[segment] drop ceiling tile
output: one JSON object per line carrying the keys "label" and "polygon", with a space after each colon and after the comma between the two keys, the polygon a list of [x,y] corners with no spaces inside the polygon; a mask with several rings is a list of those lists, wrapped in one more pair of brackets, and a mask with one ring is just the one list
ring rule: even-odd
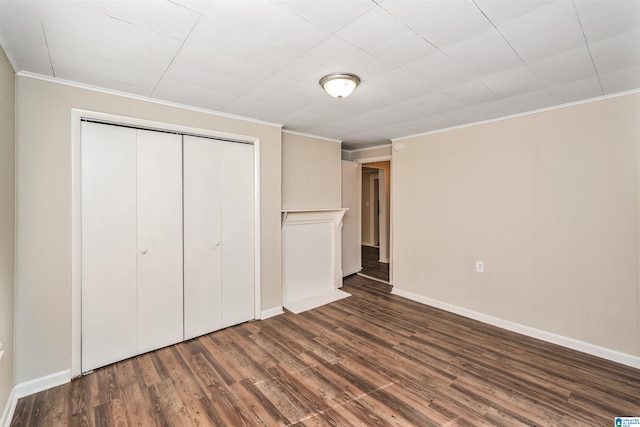
{"label": "drop ceiling tile", "polygon": [[640,25],[640,2],[636,1],[622,0],[612,0],[601,2],[590,0],[580,0],[575,2],[586,39],[591,43],[637,29]]}
{"label": "drop ceiling tile", "polygon": [[153,0],[153,7],[149,7],[149,0],[129,0],[124,3],[122,10],[122,20],[180,40],[185,40],[200,17],[201,14],[175,3],[165,0]]}
{"label": "drop ceiling tile", "polygon": [[201,13],[205,11],[209,4],[211,0],[169,0],[172,2],[180,5],[196,12]]}
{"label": "drop ceiling tile", "polygon": [[520,45],[538,37],[542,35],[555,32],[560,28],[569,28],[581,30],[578,18],[571,0],[554,0],[519,17],[498,25],[498,29],[510,43]]}
{"label": "drop ceiling tile", "polygon": [[414,27],[417,33],[438,48],[443,48],[470,38],[478,34],[485,32],[493,27],[492,23],[488,20],[472,1],[467,1],[463,2],[455,2],[459,6],[443,15],[436,21]]}
{"label": "drop ceiling tile", "polygon": [[405,65],[401,67],[402,70],[422,81],[433,88],[444,89],[461,84],[474,79],[474,76],[442,52],[437,52]]}
{"label": "drop ceiling tile", "polygon": [[355,46],[336,36],[332,36],[307,52],[303,56],[308,59],[323,65],[336,71],[351,72],[357,74],[360,78],[365,79],[371,76],[393,69],[392,66]]}
{"label": "drop ceiling tile", "polygon": [[529,38],[525,40],[510,40],[510,44],[514,48],[518,55],[528,62],[533,62],[568,51],[586,46],[584,36],[579,26],[575,25],[565,27],[561,26],[552,31],[541,33],[534,37]]}
{"label": "drop ceiling tile", "polygon": [[557,104],[557,102],[546,88],[507,97],[506,100],[517,108],[521,112],[531,111],[548,107]]}
{"label": "drop ceiling tile", "polygon": [[330,2],[326,0],[275,0],[275,2],[307,20],[332,33],[346,25],[375,6],[370,0],[353,0],[338,2]]}
{"label": "drop ceiling tile", "polygon": [[481,78],[482,82],[490,89],[501,96],[508,97],[520,93],[525,93],[534,91],[543,88],[542,84],[531,71],[528,67],[523,65],[518,67],[504,70]]}
{"label": "drop ceiling tile", "polygon": [[53,69],[50,63],[35,62],[31,62],[26,60],[19,60],[18,62],[19,70],[50,77],[54,77]]}
{"label": "drop ceiling tile", "polygon": [[247,82],[247,84],[254,85],[262,81],[271,74],[271,71],[266,70],[258,65],[247,62],[240,59],[228,56],[223,53],[208,49],[198,46],[185,43],[172,63],[188,67],[193,67],[203,72],[214,76],[229,77]]}
{"label": "drop ceiling tile", "polygon": [[94,40],[108,43],[112,43],[116,40],[121,21],[112,17],[96,11],[70,2],[42,1],[38,3],[42,22],[45,26],[58,28],[65,31],[75,33],[78,38],[85,39]]}
{"label": "drop ceiling tile", "polygon": [[286,63],[296,57],[293,53],[228,25],[218,20],[203,16],[188,38],[188,43],[218,51],[246,62],[257,64],[269,70],[276,70],[280,68]]}
{"label": "drop ceiling tile", "polygon": [[[106,82],[107,86],[102,86],[112,89],[116,89],[110,82],[116,82],[122,85],[127,85],[133,88],[138,88],[132,93],[149,95],[160,77],[157,73],[151,73],[143,69],[135,69],[109,61],[106,62],[87,57],[83,55],[76,55],[67,51],[63,51],[51,48],[50,53],[51,59],[56,77],[60,77],[68,72],[74,72],[87,78],[94,77],[98,80]],[[90,84],[86,79],[80,82]]]}
{"label": "drop ceiling tile", "polygon": [[364,50],[371,51],[380,45],[397,38],[408,31],[407,27],[383,9],[378,7],[371,9],[335,33],[344,40]]}
{"label": "drop ceiling tile", "polygon": [[447,111],[451,111],[459,109],[463,107],[461,102],[452,98],[447,94],[440,92],[434,92],[419,96],[390,106],[391,109],[401,112],[404,114],[411,114],[412,111],[416,111],[423,115],[440,114]]}
{"label": "drop ceiling tile", "polygon": [[527,14],[529,14],[544,6],[545,6],[557,0],[529,0],[507,1],[485,0],[475,0],[476,3],[487,17],[489,18],[494,25],[500,25],[513,20]]}
{"label": "drop ceiling tile", "polygon": [[584,46],[552,56],[536,62],[530,63],[530,67],[538,79],[539,79],[546,85],[552,85],[588,77],[595,75],[595,69],[589,52],[586,46]]}
{"label": "drop ceiling tile", "polygon": [[[13,58],[21,64],[25,63],[42,64],[40,65],[50,67],[50,61],[47,47],[42,45],[31,43],[22,39],[7,38],[5,40],[10,47],[13,53],[14,53]],[[21,68],[24,70],[33,72],[32,70]]]}
{"label": "drop ceiling tile", "polygon": [[592,76],[574,80],[554,85],[549,85],[548,89],[556,101],[560,104],[601,96],[604,94],[601,88],[599,80],[596,76]]}
{"label": "drop ceiling tile", "polygon": [[383,92],[388,99],[392,99],[396,102],[412,98],[426,90],[430,90],[430,87],[423,81],[412,76],[401,69],[395,69],[376,75],[368,79],[366,84],[376,88],[378,90]]}
{"label": "drop ceiling tile", "polygon": [[386,0],[378,2],[381,7],[411,28],[415,29],[436,24],[445,19],[451,20],[451,16],[445,18],[455,10],[472,2],[468,0],[432,0],[426,1],[404,0]]}
{"label": "drop ceiling tile", "polygon": [[438,50],[412,31],[405,31],[402,35],[397,38],[381,44],[370,50],[371,54],[390,64],[395,67],[400,67],[407,64],[437,52]]}
{"label": "drop ceiling tile", "polygon": [[[137,70],[144,70],[147,75],[155,75],[159,77],[164,71],[169,64],[170,58],[164,59],[152,58],[130,50],[106,43],[84,38],[77,37],[77,34],[68,32],[56,27],[45,25],[45,31],[50,51],[65,52],[71,55],[75,58],[82,57],[102,63],[116,65],[125,68],[129,68],[134,72]],[[65,66],[65,64],[58,61],[54,66]]]}
{"label": "drop ceiling tile", "polygon": [[[235,97],[250,90],[256,83],[242,79],[223,73],[214,74],[202,71],[200,68],[191,66],[191,64],[180,61],[175,61],[168,69],[162,77],[163,82],[162,87],[168,90],[168,86],[165,80],[174,82],[179,81],[183,81],[187,82],[191,85],[201,87],[209,91],[216,91],[228,95],[235,94]],[[156,90],[152,95],[156,96]]]}
{"label": "drop ceiling tile", "polygon": [[289,62],[276,72],[276,75],[283,76],[296,81],[304,83],[308,87],[316,89],[321,88],[319,82],[322,77],[334,71],[332,68],[324,66],[303,57],[298,57]]}
{"label": "drop ceiling tile", "polygon": [[590,51],[598,73],[606,73],[635,66],[640,65],[640,28],[633,31],[628,32],[612,37],[590,43]]}
{"label": "drop ceiling tile", "polygon": [[129,0],[67,0],[68,2],[73,3],[80,7],[93,10],[94,11],[114,18],[118,20],[122,20],[122,13],[125,3]]}
{"label": "drop ceiling tile", "polygon": [[451,126],[456,126],[478,122],[486,119],[482,114],[471,108],[467,108],[469,107],[456,110],[442,113],[442,116],[449,120]]}
{"label": "drop ceiling tile", "polygon": [[602,86],[605,94],[611,94],[640,88],[640,66],[635,66],[623,69],[599,75]]}
{"label": "drop ceiling tile", "polygon": [[483,120],[488,120],[513,115],[519,112],[518,108],[512,104],[508,100],[502,99],[497,99],[490,101],[481,103],[473,105],[473,109],[479,113]]}
{"label": "drop ceiling tile", "polygon": [[246,0],[242,2],[243,7],[237,7],[237,0],[212,0],[204,14],[270,43],[290,50],[296,53],[301,53],[306,51],[328,37],[330,33],[278,4],[263,0]]}
{"label": "drop ceiling tile", "polygon": [[523,64],[523,62],[503,38],[499,32],[492,28],[471,38],[449,46],[442,49],[442,52],[475,76],[479,77],[498,72],[502,70],[519,66]]}
{"label": "drop ceiling tile", "polygon": [[36,45],[46,46],[46,44],[40,21],[36,3],[32,1],[10,1],[4,0],[0,2],[0,34],[5,39],[13,38]]}
{"label": "drop ceiling tile", "polygon": [[113,42],[117,46],[121,48],[137,52],[142,55],[165,60],[171,60],[176,54],[182,45],[182,41],[176,39],[147,29],[142,27],[123,22],[120,25]]}
{"label": "drop ceiling tile", "polygon": [[443,91],[446,95],[468,106],[497,99],[498,95],[493,92],[480,80],[473,80],[450,88]]}
{"label": "drop ceiling tile", "polygon": [[168,77],[161,80],[154,92],[154,98],[186,105],[218,111],[223,111],[225,105],[234,100],[236,96],[232,94],[209,89],[192,83],[183,79],[175,79]]}
{"label": "drop ceiling tile", "polygon": [[[129,70],[107,64],[97,64],[93,61],[87,61],[82,58],[76,58],[70,59],[68,54],[52,51],[52,60],[57,61],[61,60],[70,67],[69,68],[57,67],[55,77],[61,79],[137,95],[149,96],[151,89],[148,83],[148,79],[140,75],[130,75]],[[98,72],[94,71],[97,67],[101,70]]]}

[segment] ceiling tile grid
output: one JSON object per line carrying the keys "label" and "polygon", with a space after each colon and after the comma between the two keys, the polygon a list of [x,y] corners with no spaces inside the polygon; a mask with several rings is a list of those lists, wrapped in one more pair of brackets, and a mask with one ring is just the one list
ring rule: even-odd
{"label": "ceiling tile grid", "polygon": [[[281,124],[287,129],[342,140],[345,148],[352,149],[387,144],[390,139],[486,120],[640,88],[640,0],[627,0],[225,0],[0,0],[0,43],[17,70]],[[339,71],[357,73],[363,81],[351,97],[337,101],[324,93],[318,82],[323,75]]]}

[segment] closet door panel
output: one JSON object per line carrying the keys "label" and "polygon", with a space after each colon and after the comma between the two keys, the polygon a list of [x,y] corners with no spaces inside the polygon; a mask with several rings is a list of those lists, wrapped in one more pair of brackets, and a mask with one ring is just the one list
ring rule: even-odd
{"label": "closet door panel", "polygon": [[81,160],[82,164],[82,303],[82,371],[88,371],[133,356],[137,353],[136,241],[136,131],[132,129],[84,122],[82,126]]}
{"label": "closet door panel", "polygon": [[182,139],[179,135],[149,131],[137,130],[137,175],[138,289],[138,352],[142,353],[179,342],[183,340],[183,268],[182,245]]}
{"label": "closet door panel", "polygon": [[193,338],[222,328],[221,235],[220,181],[221,177],[220,141],[189,136],[184,136],[184,283],[184,329],[185,339]]}
{"label": "closet door panel", "polygon": [[222,164],[222,281],[223,327],[238,324],[255,318],[254,263],[254,149],[252,145],[226,142],[221,142],[223,163]]}

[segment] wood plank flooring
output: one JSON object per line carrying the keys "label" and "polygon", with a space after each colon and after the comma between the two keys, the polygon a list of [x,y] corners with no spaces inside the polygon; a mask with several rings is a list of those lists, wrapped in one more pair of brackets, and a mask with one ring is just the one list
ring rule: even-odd
{"label": "wood plank flooring", "polygon": [[23,398],[18,402],[12,426],[363,426],[614,426],[614,416],[640,416],[640,370],[635,369],[522,336],[389,294],[390,287],[354,275],[346,279],[344,289],[353,296],[298,315],[290,313],[233,327],[107,366],[65,385]]}
{"label": "wood plank flooring", "polygon": [[361,273],[368,276],[389,282],[389,264],[385,263],[379,262],[379,248],[367,246],[361,246],[362,262],[362,268]]}

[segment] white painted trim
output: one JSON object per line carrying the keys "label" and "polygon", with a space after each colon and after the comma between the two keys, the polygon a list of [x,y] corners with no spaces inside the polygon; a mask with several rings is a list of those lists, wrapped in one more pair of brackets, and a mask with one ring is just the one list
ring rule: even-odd
{"label": "white painted trim", "polygon": [[4,409],[0,418],[0,427],[9,427],[13,418],[18,399],[14,386],[11,390],[6,403]]}
{"label": "white painted trim", "polygon": [[266,310],[262,312],[260,318],[261,320],[265,320],[269,318],[274,317],[278,315],[284,314],[284,311],[282,306],[277,306],[270,309]]}
{"label": "white painted trim", "polygon": [[318,139],[322,140],[336,143],[341,144],[344,142],[341,140],[325,137],[309,134],[294,131],[286,129],[282,129],[282,133],[284,133],[301,136],[311,138]]}
{"label": "white painted trim", "polygon": [[626,91],[597,97],[543,108],[496,118],[469,123],[435,130],[391,139],[392,143],[412,138],[435,134],[481,125],[516,118],[569,107],[605,100],[637,93],[640,93],[640,89],[633,89],[635,90]]}
{"label": "white painted trim", "polygon": [[348,149],[341,150],[349,153],[360,152],[374,150],[382,148],[390,147],[393,145],[391,144],[383,144],[385,145],[381,145],[372,147],[363,148],[359,149],[347,150]]}
{"label": "white painted trim", "polygon": [[17,384],[14,388],[16,397],[18,399],[27,396],[61,385],[71,382],[70,370],[65,370],[56,373],[41,377],[22,383]]}
{"label": "white painted trim", "polygon": [[258,137],[254,142],[254,231],[254,319],[262,319],[261,306],[261,210],[261,170],[260,166],[261,162],[261,142]]}
{"label": "white painted trim", "polygon": [[79,109],[71,109],[71,161],[72,169],[71,173],[72,181],[71,189],[72,235],[72,259],[71,284],[72,290],[71,355],[70,374],[72,378],[82,375],[81,360],[81,280],[82,276],[81,265],[81,214],[82,210],[81,195],[81,119],[86,118],[101,121],[124,124],[155,129],[159,129],[204,136],[246,142],[254,145],[254,204],[254,252],[254,287],[255,291],[254,312],[255,319],[261,319],[261,256],[260,223],[261,219],[260,172],[260,139],[256,137],[168,123]]}
{"label": "white painted trim", "polygon": [[443,302],[394,287],[391,293],[399,296],[430,306],[511,331],[527,336],[599,357],[635,368],[640,369],[640,357],[635,356],[563,336],[516,323]]}
{"label": "white painted trim", "polygon": [[34,79],[92,91],[143,101],[165,106],[172,107],[203,113],[234,119],[241,120],[257,124],[272,126],[282,129],[283,124],[264,121],[252,118],[202,108],[149,97],[100,87],[66,80],[25,71],[20,71],[15,74],[21,77],[25,77]]}

